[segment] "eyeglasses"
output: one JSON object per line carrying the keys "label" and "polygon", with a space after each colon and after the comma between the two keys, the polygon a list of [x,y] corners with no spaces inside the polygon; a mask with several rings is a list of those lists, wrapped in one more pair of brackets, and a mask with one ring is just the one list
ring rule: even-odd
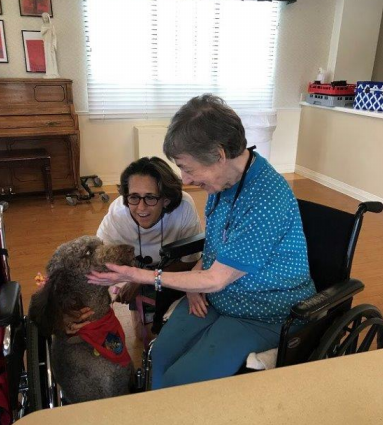
{"label": "eyeglasses", "polygon": [[135,195],[128,195],[126,199],[127,199],[128,204],[133,205],[138,205],[142,199],[144,202],[147,206],[155,206],[161,198],[160,196],[148,195],[141,197],[143,196]]}

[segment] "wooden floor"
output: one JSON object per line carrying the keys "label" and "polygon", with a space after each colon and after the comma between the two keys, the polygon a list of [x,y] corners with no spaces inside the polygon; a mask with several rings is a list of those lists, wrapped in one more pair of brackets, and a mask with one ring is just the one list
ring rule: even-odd
{"label": "wooden floor", "polygon": [[[37,288],[34,282],[34,277],[39,271],[44,272],[46,264],[56,247],[62,243],[83,235],[91,235],[95,233],[103,217],[107,212],[109,206],[96,197],[90,202],[71,207],[66,204],[64,196],[55,196],[55,207],[51,208],[44,198],[36,198],[11,199],[9,210],[5,213],[6,239],[10,257],[11,277],[21,284],[25,309],[27,310],[31,295]],[[355,298],[356,304],[369,303],[375,305],[383,311],[383,214],[366,214],[353,265],[352,276],[360,279],[366,284],[366,289]],[[298,198],[310,200],[350,212],[355,212],[359,202],[351,198],[295,174],[289,174],[285,176]],[[118,308],[119,318],[126,321],[128,348],[136,365],[139,364],[142,347],[141,342],[136,340],[129,331],[130,324],[130,317],[125,306]],[[206,197],[205,192],[193,189],[189,192],[195,200],[199,214],[203,218],[203,210]],[[117,197],[116,187],[107,187],[106,191],[110,194],[112,200]]]}

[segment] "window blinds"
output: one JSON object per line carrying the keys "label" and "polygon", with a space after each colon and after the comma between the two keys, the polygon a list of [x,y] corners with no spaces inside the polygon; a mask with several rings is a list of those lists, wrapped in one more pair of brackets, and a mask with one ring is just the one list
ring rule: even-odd
{"label": "window blinds", "polygon": [[192,97],[204,93],[213,93],[225,99],[229,105],[238,111],[268,108],[272,106],[274,61],[278,16],[278,2],[244,2],[237,0],[107,0],[83,0],[84,19],[87,44],[89,113],[92,118],[155,118],[170,117],[186,102]]}

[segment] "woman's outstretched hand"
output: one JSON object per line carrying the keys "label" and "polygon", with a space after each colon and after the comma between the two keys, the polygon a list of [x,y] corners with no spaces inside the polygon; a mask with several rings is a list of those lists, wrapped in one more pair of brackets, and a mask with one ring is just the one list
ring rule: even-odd
{"label": "woman's outstretched hand", "polygon": [[120,266],[113,264],[107,263],[106,266],[111,272],[99,272],[93,271],[85,276],[88,278],[88,283],[104,286],[111,286],[123,282],[127,282],[144,283],[142,274],[143,270],[134,267],[124,266]]}

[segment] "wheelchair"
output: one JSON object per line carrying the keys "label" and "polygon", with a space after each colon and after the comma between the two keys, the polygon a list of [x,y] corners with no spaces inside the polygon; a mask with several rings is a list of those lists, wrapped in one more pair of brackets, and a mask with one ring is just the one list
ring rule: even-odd
{"label": "wheelchair", "polygon": [[104,191],[92,191],[92,190],[88,183],[89,180],[92,181],[94,187],[100,187],[103,185],[103,181],[96,175],[89,175],[80,177],[80,182],[82,187],[86,192],[86,194],[82,194],[76,193],[78,194],[70,193],[66,194],[66,201],[68,205],[72,206],[76,206],[80,202],[85,201],[89,201],[97,195],[99,196],[104,203],[108,203],[110,199],[109,195]]}
{"label": "wheelchair", "polygon": [[[379,213],[383,210],[383,204],[379,202],[365,202],[360,204],[355,214],[349,213],[304,200],[298,200],[299,207],[307,243],[310,272],[317,290],[315,295],[293,306],[281,329],[280,337],[275,367],[280,367],[329,358],[364,352],[374,348],[379,349],[383,347],[383,318],[379,309],[372,305],[365,304],[352,307],[353,297],[364,289],[364,285],[361,281],[350,277],[351,267],[356,246],[363,221],[363,217],[366,212]],[[203,250],[204,234],[163,246],[161,253],[164,263]],[[146,389],[151,389],[151,350],[155,339],[143,353],[142,368],[142,382]],[[290,332],[291,326],[298,321],[305,323],[298,331]],[[255,372],[243,365],[236,374]]]}
{"label": "wheelchair", "polygon": [[[39,335],[36,327],[24,314],[20,285],[16,282],[12,281],[8,261],[8,253],[5,240],[5,227],[3,221],[3,213],[8,205],[4,202],[0,202],[0,349],[0,425],[7,425],[12,423],[27,414],[43,408],[54,407],[62,404],[59,391],[54,380],[50,363],[50,340]],[[25,356],[27,360],[27,369],[25,362]]]}

